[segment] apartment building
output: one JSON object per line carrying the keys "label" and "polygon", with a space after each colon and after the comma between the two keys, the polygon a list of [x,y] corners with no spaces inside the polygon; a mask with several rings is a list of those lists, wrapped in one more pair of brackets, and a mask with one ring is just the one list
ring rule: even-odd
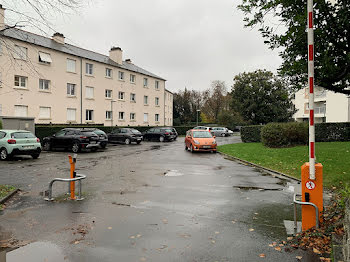
{"label": "apartment building", "polygon": [[173,93],[166,89],[165,90],[164,96],[165,94],[164,101],[165,101],[164,114],[165,117],[164,122],[166,126],[172,126],[173,124]]}
{"label": "apartment building", "polygon": [[[315,123],[330,122],[350,122],[350,97],[344,94],[336,93],[325,89],[321,87],[316,87],[314,91],[314,99],[315,103],[314,110]],[[297,110],[297,111],[294,115],[294,119],[299,122],[308,121],[309,115],[309,105],[308,101],[309,95],[309,88],[305,88],[295,93],[295,98],[293,102]]]}
{"label": "apartment building", "polygon": [[9,116],[34,117],[36,123],[89,123],[103,124],[107,126],[148,126],[172,126],[172,94],[164,88],[166,80],[133,64],[130,59],[123,60],[123,50],[118,47],[111,47],[108,56],[65,43],[64,35],[56,32],[51,39],[15,28],[8,28],[4,24],[4,9],[0,8],[0,23],[0,29],[6,29],[0,32],[0,71],[1,75],[0,100],[0,115]]}

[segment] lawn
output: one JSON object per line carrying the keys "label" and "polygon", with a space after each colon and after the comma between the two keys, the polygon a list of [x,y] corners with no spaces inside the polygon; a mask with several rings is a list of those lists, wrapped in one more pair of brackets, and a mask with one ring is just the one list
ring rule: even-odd
{"label": "lawn", "polygon": [[[261,143],[240,143],[238,144],[223,145],[218,147],[219,151],[256,164],[299,178],[301,174],[300,167],[306,162],[308,162],[308,146],[299,146],[288,148],[276,148],[278,149],[264,147]],[[324,142],[322,143],[316,143],[316,152],[317,162],[323,163],[324,183],[325,187],[339,186],[340,182],[350,184],[350,142]]]}

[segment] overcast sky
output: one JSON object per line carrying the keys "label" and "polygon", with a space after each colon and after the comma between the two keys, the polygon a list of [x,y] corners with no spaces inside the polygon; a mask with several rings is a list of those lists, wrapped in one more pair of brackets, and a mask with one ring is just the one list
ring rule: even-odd
{"label": "overcast sky", "polygon": [[120,46],[123,51],[123,59],[129,58],[137,65],[168,80],[165,86],[171,91],[176,91],[185,87],[191,89],[202,90],[208,88],[212,80],[220,80],[225,81],[229,91],[235,75],[245,71],[252,71],[256,69],[267,69],[275,72],[281,62],[276,51],[271,51],[263,44],[263,40],[257,30],[252,30],[243,26],[243,14],[236,8],[240,0],[113,0],[91,0],[89,4],[80,9],[77,15],[70,15],[56,18],[52,22],[57,30],[65,35],[67,42],[107,55],[111,46]]}

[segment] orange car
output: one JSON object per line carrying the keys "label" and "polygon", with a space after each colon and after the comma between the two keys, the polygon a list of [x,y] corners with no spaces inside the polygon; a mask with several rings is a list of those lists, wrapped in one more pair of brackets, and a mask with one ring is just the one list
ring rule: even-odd
{"label": "orange car", "polygon": [[216,152],[217,150],[217,144],[215,138],[210,132],[206,130],[201,130],[194,129],[187,131],[185,141],[185,150],[191,149],[190,150],[191,152],[198,151],[207,151]]}

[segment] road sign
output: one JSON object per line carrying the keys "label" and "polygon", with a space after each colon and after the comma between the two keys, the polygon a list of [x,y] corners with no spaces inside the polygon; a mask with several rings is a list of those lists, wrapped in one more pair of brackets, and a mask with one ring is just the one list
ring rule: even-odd
{"label": "road sign", "polygon": [[312,181],[307,181],[306,184],[306,188],[310,190],[313,190],[315,187],[316,186],[314,182]]}

